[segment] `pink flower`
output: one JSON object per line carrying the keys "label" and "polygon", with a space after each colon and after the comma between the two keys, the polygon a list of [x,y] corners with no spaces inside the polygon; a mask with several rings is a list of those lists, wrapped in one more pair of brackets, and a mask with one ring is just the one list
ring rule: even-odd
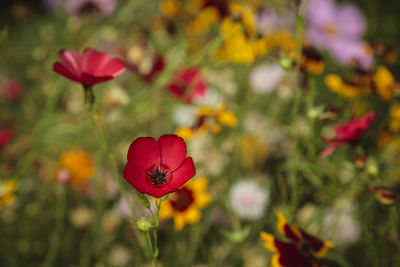
{"label": "pink flower", "polygon": [[358,7],[352,4],[344,4],[338,5],[332,0],[311,0],[307,12],[307,17],[309,22],[306,33],[309,41],[313,46],[326,49],[341,65],[347,65],[351,63],[355,60],[359,63],[360,67],[366,69],[370,67],[372,63],[372,53],[367,52],[365,43],[362,39],[362,35],[365,33],[366,27],[365,19]]}
{"label": "pink flower", "polygon": [[109,54],[91,49],[85,49],[82,55],[72,50],[63,50],[59,52],[59,56],[61,59],[62,63],[58,62],[54,63],[53,68],[54,71],[73,81],[81,83],[86,87],[113,79],[121,74],[125,71],[125,64],[119,59],[114,58],[109,60]]}
{"label": "pink flower", "polygon": [[330,142],[331,144],[326,147],[320,154],[320,157],[324,158],[328,156],[336,150],[340,146],[344,144],[355,144],[359,140],[360,140],[369,127],[375,117],[375,112],[370,112],[363,116],[363,117],[351,120],[344,124],[338,125],[334,128],[337,138],[330,138],[324,137],[321,139],[325,142]]}

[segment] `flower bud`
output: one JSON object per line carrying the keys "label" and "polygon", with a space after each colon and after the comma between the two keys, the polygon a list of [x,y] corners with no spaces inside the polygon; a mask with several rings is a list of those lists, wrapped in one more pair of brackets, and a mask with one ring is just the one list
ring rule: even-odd
{"label": "flower bud", "polygon": [[144,217],[143,217],[137,221],[137,226],[139,230],[144,231],[144,232],[149,231],[152,226],[152,224],[150,220]]}

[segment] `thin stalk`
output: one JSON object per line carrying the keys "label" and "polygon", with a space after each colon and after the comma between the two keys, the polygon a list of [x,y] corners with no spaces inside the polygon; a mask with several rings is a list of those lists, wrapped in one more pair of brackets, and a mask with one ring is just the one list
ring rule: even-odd
{"label": "thin stalk", "polygon": [[54,266],[60,247],[61,237],[63,232],[64,224],[64,217],[66,209],[65,197],[65,193],[64,189],[62,185],[58,184],[56,187],[56,206],[55,219],[56,217],[55,226],[53,232],[52,232],[49,244],[49,249],[45,258],[44,263],[40,266],[45,267],[49,267]]}

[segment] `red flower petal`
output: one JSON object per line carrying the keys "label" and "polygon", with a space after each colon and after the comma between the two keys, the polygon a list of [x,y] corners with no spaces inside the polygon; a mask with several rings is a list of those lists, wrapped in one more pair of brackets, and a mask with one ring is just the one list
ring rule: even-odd
{"label": "red flower petal", "polygon": [[87,73],[94,75],[102,75],[101,72],[102,67],[107,63],[109,57],[107,53],[102,52],[91,49],[85,49],[83,53],[82,60],[81,71]]}
{"label": "red flower petal", "polygon": [[345,142],[342,141],[336,141],[334,142],[328,146],[320,153],[320,157],[323,158],[327,157],[328,156],[332,153],[340,146]]}
{"label": "red flower petal", "polygon": [[167,167],[173,171],[177,169],[182,164],[185,159],[187,152],[186,146],[182,138],[175,135],[165,135],[160,137],[158,141],[160,147],[161,157],[161,164]]}
{"label": "red flower petal", "polygon": [[58,54],[65,66],[70,72],[78,77],[80,77],[79,76],[81,72],[80,66],[81,62],[81,56],[76,51],[70,50],[60,50]]}
{"label": "red flower petal", "polygon": [[175,190],[167,186],[153,186],[149,185],[146,179],[146,172],[144,168],[132,162],[128,162],[125,167],[124,172],[124,176],[127,181],[138,191],[143,194],[148,194],[154,197],[159,198],[166,194],[174,191]]}
{"label": "red flower petal", "polygon": [[77,76],[69,71],[65,66],[58,62],[56,62],[55,64],[54,62],[53,69],[54,71],[69,79],[77,82],[81,82],[81,81],[80,77]]}
{"label": "red flower petal", "polygon": [[151,137],[140,137],[135,140],[131,144],[127,155],[128,163],[134,163],[141,167],[142,167],[146,170],[155,165],[160,165],[160,154],[159,145],[155,139]]}
{"label": "red flower petal", "polygon": [[123,61],[119,59],[116,58],[109,61],[103,66],[101,70],[101,74],[105,76],[109,76],[116,77],[123,73],[125,70],[125,65]]}
{"label": "red flower petal", "polygon": [[94,76],[90,74],[86,73],[82,73],[81,77],[80,82],[87,85],[92,85],[98,83],[107,81],[113,79],[113,77],[111,76]]}
{"label": "red flower petal", "polygon": [[196,173],[195,167],[193,161],[191,157],[187,157],[189,158],[186,158],[181,166],[171,174],[169,175],[172,175],[170,182],[168,184],[169,187],[175,189],[181,186],[186,183],[189,179],[193,177]]}
{"label": "red flower petal", "polygon": [[360,139],[364,133],[366,131],[373,120],[375,116],[375,112],[370,112],[363,116],[363,117],[351,120],[344,124],[336,126],[334,130],[335,132],[340,138],[348,140],[348,141]]}

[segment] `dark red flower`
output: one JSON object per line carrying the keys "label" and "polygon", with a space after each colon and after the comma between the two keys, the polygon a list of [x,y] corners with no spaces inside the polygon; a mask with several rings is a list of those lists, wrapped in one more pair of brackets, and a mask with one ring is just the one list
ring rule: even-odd
{"label": "dark red flower", "polygon": [[3,87],[2,93],[6,99],[11,100],[17,100],[21,98],[22,94],[22,87],[21,83],[17,80],[13,79],[8,79],[10,80],[5,81],[2,87]]}
{"label": "dark red flower", "polygon": [[196,68],[189,68],[182,71],[177,74],[175,79],[167,86],[169,90],[173,96],[187,103],[192,103],[196,98],[200,98],[205,95],[207,90],[207,86],[205,81],[203,77],[201,76],[200,69]]}
{"label": "dark red flower", "polygon": [[370,190],[371,193],[375,194],[378,200],[383,204],[390,205],[396,203],[394,202],[400,199],[400,192],[397,188],[386,186],[380,185],[376,185],[378,186],[373,186]]}
{"label": "dark red flower", "polygon": [[163,70],[166,66],[166,62],[162,56],[158,55],[153,59],[151,68],[146,72],[141,72],[139,66],[136,64],[128,64],[128,68],[137,73],[141,79],[147,83],[150,83],[154,81]]}
{"label": "dark red flower", "polygon": [[320,154],[321,157],[324,158],[328,156],[336,150],[340,146],[344,144],[353,144],[359,140],[360,140],[369,127],[375,117],[375,112],[370,112],[363,116],[363,117],[351,120],[344,124],[338,125],[334,128],[337,138],[331,138],[323,137],[323,142],[330,142],[331,144],[323,150]]}
{"label": "dark red flower", "polygon": [[289,241],[288,242],[282,241],[270,234],[265,232],[261,232],[261,237],[265,242],[264,247],[275,254],[271,261],[271,266],[276,267],[322,267],[323,265],[319,262],[318,258],[323,257],[326,251],[335,245],[329,241],[324,241],[316,237],[309,234],[297,226],[288,224],[287,220],[281,212],[278,212],[278,218],[277,227],[280,233],[286,237]]}
{"label": "dark red flower", "polygon": [[164,195],[175,191],[196,174],[195,167],[191,157],[186,157],[187,151],[186,146],[182,138],[175,135],[165,135],[160,137],[158,141],[151,137],[140,137],[133,141],[128,151],[127,157],[128,161],[124,170],[124,178],[141,193],[150,195],[159,198]]}
{"label": "dark red flower", "polygon": [[0,129],[0,149],[4,147],[9,143],[10,143],[13,137],[14,133],[13,129],[12,127],[8,127],[6,128]]}
{"label": "dark red flower", "polygon": [[77,52],[72,50],[62,50],[58,53],[62,63],[58,62],[54,63],[53,68],[54,71],[73,81],[81,83],[85,86],[89,86],[110,80],[122,74],[125,70],[125,66],[122,60],[116,58],[110,59],[107,53],[102,52],[91,49],[85,49],[82,56]]}

